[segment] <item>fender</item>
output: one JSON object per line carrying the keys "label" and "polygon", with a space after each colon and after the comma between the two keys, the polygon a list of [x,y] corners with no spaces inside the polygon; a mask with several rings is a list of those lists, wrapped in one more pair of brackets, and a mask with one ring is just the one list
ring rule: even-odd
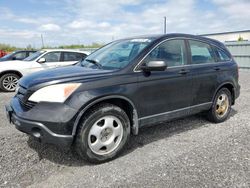
{"label": "fender", "polygon": [[0,70],[0,77],[4,75],[4,74],[13,73],[17,74],[18,76],[23,77],[23,75],[20,71],[9,69],[11,70],[4,70],[1,72]]}
{"label": "fender", "polygon": [[233,91],[232,96],[233,94],[233,101],[235,97],[235,87],[233,83],[231,82],[225,82],[221,84],[220,84],[215,91],[214,96],[213,94],[212,102],[213,102],[217,93],[222,86],[229,84],[233,87]]}
{"label": "fender", "polygon": [[75,120],[72,132],[72,136],[75,136],[76,134],[77,127],[81,118],[86,111],[94,105],[102,101],[109,99],[115,99],[113,98],[119,99],[123,99],[127,101],[133,108],[133,117],[132,132],[134,135],[138,135],[139,129],[139,125],[138,114],[135,106],[131,100],[126,97],[118,95],[110,95],[108,96],[102,97],[95,100],[82,109],[78,114],[76,120]]}

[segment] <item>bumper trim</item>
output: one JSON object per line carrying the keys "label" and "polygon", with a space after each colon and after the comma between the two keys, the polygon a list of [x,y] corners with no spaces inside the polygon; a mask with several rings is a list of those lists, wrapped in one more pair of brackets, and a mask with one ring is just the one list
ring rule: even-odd
{"label": "bumper trim", "polygon": [[32,121],[26,120],[22,118],[17,116],[14,112],[10,106],[6,106],[6,110],[7,118],[9,118],[10,122],[14,124],[17,130],[18,129],[20,131],[30,135],[34,137],[40,141],[41,142],[45,143],[49,143],[61,146],[69,146],[72,144],[73,140],[73,136],[71,135],[65,135],[57,134],[48,129],[46,126],[41,123]]}

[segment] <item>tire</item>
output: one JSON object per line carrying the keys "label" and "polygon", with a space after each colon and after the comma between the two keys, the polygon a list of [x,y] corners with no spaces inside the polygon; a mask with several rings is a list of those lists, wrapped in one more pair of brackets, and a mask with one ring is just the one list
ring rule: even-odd
{"label": "tire", "polygon": [[75,143],[75,148],[77,152],[83,159],[88,161],[92,163],[100,163],[109,161],[117,157],[121,152],[124,148],[129,139],[130,135],[130,121],[126,113],[119,107],[108,103],[104,103],[96,106],[89,111],[84,117],[81,121],[78,128]]}
{"label": "tire", "polygon": [[[228,120],[229,115],[231,111],[232,99],[232,95],[230,91],[226,88],[221,88],[217,93],[214,99],[213,104],[210,110],[209,111],[207,116],[208,120],[215,123],[219,123],[224,122],[227,118]],[[226,97],[225,98],[225,99],[222,98]]]}
{"label": "tire", "polygon": [[0,79],[0,89],[6,92],[14,92],[16,89],[18,82],[18,81],[20,78],[21,77],[13,73],[7,73],[9,74],[4,74]]}

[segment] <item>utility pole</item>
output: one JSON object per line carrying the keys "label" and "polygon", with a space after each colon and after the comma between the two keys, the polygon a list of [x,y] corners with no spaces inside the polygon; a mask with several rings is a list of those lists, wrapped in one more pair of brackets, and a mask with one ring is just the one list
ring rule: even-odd
{"label": "utility pole", "polygon": [[167,32],[167,24],[166,15],[164,18],[164,34],[168,33]]}
{"label": "utility pole", "polygon": [[42,47],[43,48],[44,48],[44,44],[43,35],[41,34]]}

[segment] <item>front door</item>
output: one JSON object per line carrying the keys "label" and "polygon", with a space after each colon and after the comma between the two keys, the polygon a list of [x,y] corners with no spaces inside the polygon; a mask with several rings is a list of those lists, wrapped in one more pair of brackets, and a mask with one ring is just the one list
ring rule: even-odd
{"label": "front door", "polygon": [[58,67],[61,62],[61,52],[49,52],[47,53],[41,57],[39,58],[44,58],[45,60],[45,62],[41,63],[36,62],[32,64],[31,71],[31,72],[35,72],[43,70],[45,70]]}
{"label": "front door", "polygon": [[177,39],[173,40],[169,40],[162,43],[149,53],[149,55],[143,60],[142,65],[147,62],[152,61],[165,61],[169,67],[164,71],[152,71],[149,75],[144,72],[139,72],[138,81],[138,90],[137,97],[140,107],[139,116],[140,124],[142,125],[154,123],[167,120],[172,118],[177,115],[183,115],[188,112],[189,107],[193,99],[192,92],[192,77],[189,71],[189,66],[187,66],[187,55],[185,41],[181,39]]}

